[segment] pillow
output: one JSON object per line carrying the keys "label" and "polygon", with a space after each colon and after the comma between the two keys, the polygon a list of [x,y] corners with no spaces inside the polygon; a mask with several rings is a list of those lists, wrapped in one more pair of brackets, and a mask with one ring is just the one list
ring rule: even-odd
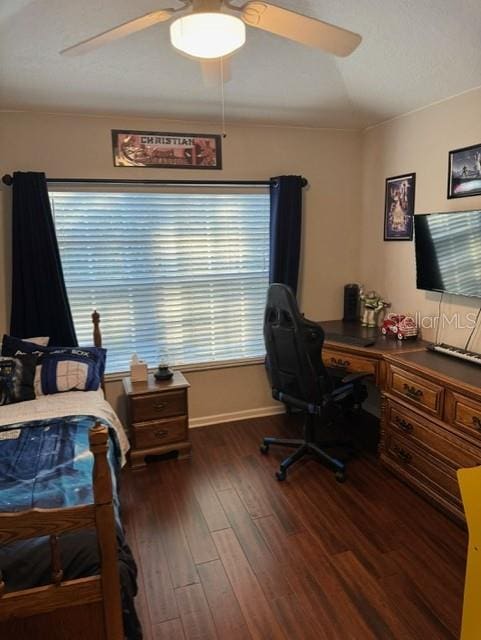
{"label": "pillow", "polygon": [[25,338],[21,339],[41,346],[48,346],[48,345],[50,338],[48,337],[34,337],[32,338]]}
{"label": "pillow", "polygon": [[37,360],[37,356],[32,354],[27,355],[21,355],[14,357],[0,357],[0,406],[35,399],[34,382]]}
{"label": "pillow", "polygon": [[22,341],[25,341],[33,343],[37,345],[44,346],[48,346],[50,338],[51,337],[37,337],[21,338]]}
{"label": "pillow", "polygon": [[84,391],[93,391],[99,388],[105,368],[106,350],[101,348],[91,347],[43,347],[30,342],[9,336],[3,336],[2,355],[7,356],[14,356],[27,353],[38,355],[38,362],[35,377],[34,388],[37,395],[44,395],[75,390]]}

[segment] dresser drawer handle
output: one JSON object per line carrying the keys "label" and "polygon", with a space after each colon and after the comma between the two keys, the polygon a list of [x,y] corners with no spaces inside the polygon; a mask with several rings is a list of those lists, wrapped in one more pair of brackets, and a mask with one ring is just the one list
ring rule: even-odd
{"label": "dresser drawer handle", "polygon": [[412,455],[403,449],[397,446],[396,445],[393,449],[394,452],[400,460],[401,462],[405,463],[409,463],[412,459]]}
{"label": "dresser drawer handle", "polygon": [[401,430],[407,433],[411,433],[413,430],[413,425],[399,416],[395,416],[395,423],[399,426]]}
{"label": "dresser drawer handle", "polygon": [[423,397],[423,391],[407,384],[408,383],[404,383],[404,391],[407,396],[415,400],[418,400]]}
{"label": "dresser drawer handle", "polygon": [[477,416],[472,416],[472,423],[475,428],[480,429],[481,429],[481,418]]}
{"label": "dresser drawer handle", "polygon": [[337,360],[335,357],[331,357],[330,361],[332,365],[336,367],[345,368],[349,367],[351,363],[347,360],[343,360],[339,358]]}
{"label": "dresser drawer handle", "polygon": [[158,430],[154,431],[155,438],[162,438],[166,437],[169,434],[168,430]]}
{"label": "dresser drawer handle", "polygon": [[157,410],[161,410],[167,406],[167,403],[165,402],[157,402],[153,404],[153,408]]}

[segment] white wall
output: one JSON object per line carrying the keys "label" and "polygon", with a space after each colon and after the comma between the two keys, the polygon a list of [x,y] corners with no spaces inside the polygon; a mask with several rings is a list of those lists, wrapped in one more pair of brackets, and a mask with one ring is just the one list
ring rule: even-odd
{"label": "white wall", "polygon": [[[224,170],[207,175],[203,172],[189,172],[189,178],[262,179],[285,173],[304,174],[311,184],[304,194],[305,202],[300,290],[301,306],[308,317],[321,320],[340,318],[342,314],[342,287],[348,281],[360,281],[384,294],[393,304],[393,310],[418,312],[426,316],[438,316],[440,295],[416,290],[413,242],[383,242],[384,186],[386,177],[416,171],[416,213],[481,208],[481,197],[448,200],[446,196],[448,150],[481,142],[481,90],[476,90],[380,125],[361,133],[347,131],[234,125],[228,128],[228,136],[223,144]],[[171,122],[135,118],[56,115],[37,113],[0,113],[0,175],[18,170],[44,170],[50,177],[175,178],[184,177],[186,172],[171,170],[113,168],[109,130],[116,128],[217,132],[218,126],[193,122]],[[193,418],[259,409],[273,405],[262,365],[189,373],[191,414]],[[0,201],[0,332],[8,329],[10,293],[11,229],[10,204],[11,190],[2,186]],[[461,323],[468,313],[478,310],[478,301],[446,295],[441,310],[447,314],[459,313]],[[470,329],[450,329],[439,337],[453,344],[463,345]],[[108,388],[109,398],[123,414],[120,383],[111,383]],[[474,348],[481,351],[481,330],[475,334]],[[429,339],[434,334],[427,329],[423,334]]]}
{"label": "white wall", "polygon": [[[189,171],[188,177],[192,179],[265,179],[275,175],[290,173],[302,174],[309,179],[310,186],[305,192],[305,202],[300,290],[301,305],[306,315],[315,319],[334,319],[342,316],[342,287],[347,282],[358,279],[360,216],[360,170],[361,134],[350,131],[248,126],[228,126],[228,138],[223,143],[223,170],[210,173]],[[113,167],[110,134],[111,129],[218,132],[218,125],[192,122],[170,122],[130,117],[103,117],[33,113],[0,113],[0,142],[3,153],[0,159],[0,175],[18,170],[46,171],[47,176],[58,178],[186,178],[184,171]],[[190,399],[191,416],[195,418],[261,408],[273,405],[262,365],[191,373],[187,376],[192,384]],[[10,189],[2,188],[0,210],[0,332],[8,331],[10,293],[10,242],[11,236]],[[114,382],[108,386],[108,397],[122,414],[120,384]]]}
{"label": "white wall", "polygon": [[[362,169],[362,203],[359,277],[368,287],[377,289],[393,302],[393,310],[415,312],[428,316],[438,316],[440,295],[416,290],[414,242],[383,242],[384,196],[385,178],[411,172],[416,172],[416,213],[453,211],[481,208],[481,196],[447,200],[448,151],[481,142],[481,90],[476,90],[382,124],[365,131],[363,136]],[[466,314],[476,312],[480,305],[478,300],[456,296],[444,296],[441,312],[449,316],[459,313],[461,324],[467,325]],[[471,329],[453,326],[440,330],[439,339],[463,347]],[[471,345],[481,352],[481,331],[480,337]],[[423,334],[429,339],[433,338],[434,332],[427,330]]]}

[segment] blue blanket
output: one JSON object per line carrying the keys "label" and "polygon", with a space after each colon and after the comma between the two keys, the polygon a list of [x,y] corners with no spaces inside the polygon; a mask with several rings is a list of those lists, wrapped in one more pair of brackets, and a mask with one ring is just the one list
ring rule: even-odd
{"label": "blue blanket", "polygon": [[[60,418],[20,423],[0,428],[0,511],[21,511],[33,508],[57,508],[93,503],[92,482],[93,458],[89,450],[89,429],[96,423],[95,416],[69,416]],[[109,426],[109,461],[112,468],[113,493],[116,497],[116,481],[120,468],[120,450],[115,430]]]}
{"label": "blue blanket", "polygon": [[[60,418],[21,423],[0,427],[0,512],[22,511],[34,508],[60,508],[93,503],[92,477],[93,460],[88,441],[89,430],[96,422],[95,416],[69,416]],[[8,592],[49,584],[51,575],[49,544],[47,538],[43,537],[7,545],[0,548],[0,576],[4,581]],[[108,460],[112,470],[113,495],[117,527],[118,556],[122,593],[122,601],[125,635],[130,640],[139,640],[142,636],[134,604],[137,587],[136,580],[137,570],[134,559],[126,542],[120,518],[120,509],[118,497],[118,482],[120,467],[120,449],[116,433],[109,424]],[[100,564],[95,530],[86,530],[60,536],[60,547],[65,580],[80,578],[98,574]]]}

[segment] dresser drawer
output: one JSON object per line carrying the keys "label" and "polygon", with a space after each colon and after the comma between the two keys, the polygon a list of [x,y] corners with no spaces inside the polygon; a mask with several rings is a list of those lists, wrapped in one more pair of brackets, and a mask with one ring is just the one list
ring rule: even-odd
{"label": "dresser drawer", "polygon": [[399,397],[413,405],[433,415],[440,417],[442,416],[444,390],[441,386],[390,365],[387,378],[387,392]]}
{"label": "dresser drawer", "polygon": [[180,391],[165,392],[133,397],[131,403],[131,408],[132,414],[131,418],[134,423],[161,418],[185,414],[187,413],[187,402],[185,389]]}
{"label": "dresser drawer", "polygon": [[399,471],[401,476],[408,480],[412,479],[418,487],[427,489],[455,504],[460,509],[462,505],[455,467],[450,468],[441,461],[433,456],[428,455],[402,436],[387,433],[385,439],[385,444],[383,453],[396,467]]}
{"label": "dresser drawer", "polygon": [[170,419],[143,423],[138,423],[133,426],[134,443],[135,449],[147,449],[175,442],[179,442],[187,440],[187,417],[179,417]]}
{"label": "dresser drawer", "polygon": [[481,447],[481,404],[473,400],[455,392],[447,391],[446,395],[445,412],[444,418],[446,422],[458,428],[464,433],[478,440]]}
{"label": "dresser drawer", "polygon": [[342,369],[348,372],[367,372],[376,375],[377,371],[377,362],[368,358],[363,358],[362,356],[352,355],[345,352],[329,349],[323,349],[322,355],[324,364],[326,367],[330,367]]}
{"label": "dresser drawer", "polygon": [[388,401],[386,411],[387,424],[389,429],[401,436],[417,445],[427,449],[436,457],[442,458],[445,464],[454,468],[475,466],[481,463],[481,451],[476,456],[476,449],[469,450],[463,440],[439,426],[418,416],[392,401]]}

